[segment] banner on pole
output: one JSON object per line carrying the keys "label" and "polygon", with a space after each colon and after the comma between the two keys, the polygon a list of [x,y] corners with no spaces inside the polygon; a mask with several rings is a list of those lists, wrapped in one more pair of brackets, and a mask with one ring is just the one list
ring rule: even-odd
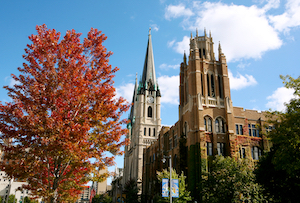
{"label": "banner on pole", "polygon": [[162,181],[162,197],[169,197],[169,188],[168,190],[169,186],[169,179],[163,178]]}
{"label": "banner on pole", "polygon": [[171,183],[172,187],[171,192],[173,198],[179,198],[179,184],[178,179],[172,179],[172,185]]}

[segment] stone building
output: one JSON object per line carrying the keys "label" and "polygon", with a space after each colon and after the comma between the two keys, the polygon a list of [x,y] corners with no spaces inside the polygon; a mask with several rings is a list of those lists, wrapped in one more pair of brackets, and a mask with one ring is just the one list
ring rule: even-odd
{"label": "stone building", "polygon": [[[144,202],[151,202],[155,194],[159,193],[161,187],[157,181],[156,176],[156,172],[168,167],[169,162],[163,163],[161,162],[163,155],[171,155],[172,159],[172,167],[180,174],[182,170],[187,177],[188,188],[195,200],[199,200],[199,183],[201,179],[201,170],[207,168],[214,155],[229,156],[240,158],[248,158],[251,160],[257,160],[264,150],[268,150],[268,142],[264,135],[268,131],[273,128],[267,124],[265,114],[254,110],[245,110],[239,107],[233,107],[231,97],[226,58],[219,43],[217,57],[215,56],[213,39],[210,32],[209,37],[204,30],[204,36],[198,36],[198,31],[194,37],[191,34],[189,56],[184,55],[180,68],[179,105],[179,119],[172,127],[160,127],[159,88],[155,90],[156,102],[151,103],[147,98],[151,95],[150,88],[146,86],[145,90],[141,91],[141,85],[146,83],[141,83],[135,90],[131,111],[129,129],[130,130],[129,137],[131,141],[131,145],[126,148],[124,169],[127,175],[133,178],[140,178],[142,173],[142,191]],[[144,146],[139,148],[138,157],[139,164],[132,169],[128,158],[138,143]],[[155,108],[156,104],[156,117],[149,117],[149,108]],[[149,134],[154,125],[156,130],[154,134]],[[138,177],[134,170],[139,170]],[[139,161],[143,162],[142,167]],[[143,154],[140,150],[144,149]],[[159,121],[155,124],[155,120]],[[149,41],[151,42],[150,34]]]}
{"label": "stone building", "polygon": [[123,186],[128,180],[132,179],[136,180],[140,184],[142,181],[143,155],[143,149],[149,146],[156,141],[159,132],[161,127],[160,108],[160,96],[161,98],[159,87],[156,78],[154,60],[151,37],[151,30],[149,30],[148,42],[143,71],[143,73],[138,85],[137,77],[136,80],[131,109],[129,119],[130,123],[127,126],[129,130],[128,139],[130,140],[130,144],[125,147]]}

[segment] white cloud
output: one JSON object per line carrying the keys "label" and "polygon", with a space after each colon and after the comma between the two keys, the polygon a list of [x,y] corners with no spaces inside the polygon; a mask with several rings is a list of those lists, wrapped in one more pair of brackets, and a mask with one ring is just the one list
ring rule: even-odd
{"label": "white cloud", "polygon": [[290,28],[300,26],[300,11],[299,13],[300,7],[300,0],[287,0],[287,2],[285,6],[285,11],[283,14],[274,16],[269,16],[269,18],[271,22],[278,31],[289,32]]}
{"label": "white cloud", "polygon": [[273,110],[284,111],[285,109],[284,103],[288,103],[294,96],[293,94],[294,90],[292,89],[288,89],[284,87],[279,87],[281,88],[277,88],[273,93],[273,94],[267,97],[267,101],[268,99],[269,101],[266,105],[267,108],[271,108]]}
{"label": "white cloud", "polygon": [[183,54],[185,50],[187,53],[189,50],[189,48],[190,38],[186,36],[184,36],[182,41],[178,42],[176,42],[174,46],[174,50],[178,53]]}
{"label": "white cloud", "polygon": [[[190,12],[195,14],[195,16],[187,20],[185,17],[183,21],[185,27],[189,27],[189,29],[195,31],[197,27],[200,29],[206,27],[211,31],[215,42],[220,41],[228,62],[243,59],[254,58],[256,59],[261,58],[262,54],[267,51],[277,49],[283,44],[279,37],[279,33],[275,30],[269,22],[267,14],[268,9],[274,8],[278,6],[277,0],[270,0],[262,9],[254,5],[249,7],[241,5],[236,5],[232,4],[228,5],[220,2],[202,2],[201,3],[194,2],[191,7],[192,11]],[[183,53],[183,49],[188,50],[189,42],[189,37],[185,36],[183,41],[175,43],[174,49],[179,53]],[[170,17],[172,16],[168,10],[165,15]],[[179,4],[178,7],[186,8]],[[181,17],[179,15],[174,15],[173,16]],[[218,50],[216,46],[214,50]],[[214,44],[217,46],[218,42]]]}
{"label": "white cloud", "polygon": [[239,90],[249,86],[253,86],[257,84],[257,82],[253,76],[251,75],[247,75],[247,74],[244,76],[238,73],[236,77],[235,78],[230,70],[228,70],[229,77],[230,81],[230,85],[231,89],[235,90]]}
{"label": "white cloud", "polygon": [[176,18],[184,16],[185,17],[189,17],[193,15],[193,12],[188,8],[184,8],[186,7],[182,4],[178,4],[180,5],[170,5],[166,7],[165,12],[165,17],[168,21],[169,20],[172,18]]}
{"label": "white cloud", "polygon": [[159,28],[157,24],[152,24],[150,25],[152,30],[157,31],[159,30]]}
{"label": "white cloud", "polygon": [[162,69],[166,69],[164,70],[171,69],[177,69],[181,66],[179,64],[173,65],[169,65],[164,63],[160,65],[159,68]]}
{"label": "white cloud", "polygon": [[160,89],[162,97],[161,98],[161,103],[165,103],[178,105],[179,103],[179,76],[165,76],[167,75],[158,77],[158,82]]}
{"label": "white cloud", "polygon": [[168,47],[172,47],[174,45],[175,41],[176,40],[171,40],[173,41],[168,41],[167,44]]}
{"label": "white cloud", "polygon": [[134,89],[134,84],[132,83],[128,83],[121,86],[117,87],[116,88],[116,98],[118,98],[122,96],[122,97],[126,99],[129,103],[132,102],[133,93]]}

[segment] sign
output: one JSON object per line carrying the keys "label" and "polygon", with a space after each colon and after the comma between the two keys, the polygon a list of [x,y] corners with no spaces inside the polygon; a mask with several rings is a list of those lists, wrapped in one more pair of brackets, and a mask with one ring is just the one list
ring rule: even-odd
{"label": "sign", "polygon": [[162,181],[162,197],[169,197],[169,188],[168,190],[169,186],[169,179],[163,178]]}
{"label": "sign", "polygon": [[172,193],[172,197],[177,198],[179,198],[179,184],[178,179],[172,179],[172,191],[171,189]]}

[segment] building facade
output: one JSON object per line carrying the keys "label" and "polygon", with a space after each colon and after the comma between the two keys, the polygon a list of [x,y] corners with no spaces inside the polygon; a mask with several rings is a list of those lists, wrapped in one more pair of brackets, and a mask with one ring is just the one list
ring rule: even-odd
{"label": "building facade", "polygon": [[273,128],[267,124],[265,114],[254,110],[245,110],[239,107],[233,107],[231,99],[230,88],[226,58],[222,51],[220,43],[218,49],[218,57],[215,56],[212,36],[204,31],[204,36],[198,36],[198,31],[194,38],[191,33],[189,56],[184,55],[180,68],[179,105],[179,120],[172,127],[163,127],[158,136],[156,142],[144,149],[143,166],[143,195],[146,202],[151,202],[155,194],[159,193],[160,186],[156,178],[156,172],[168,167],[168,163],[163,164],[161,160],[163,155],[172,155],[172,167],[176,169],[177,173],[184,172],[187,177],[188,186],[194,199],[199,201],[199,184],[201,180],[201,170],[207,168],[212,157],[216,155],[236,157],[237,158],[248,158],[251,160],[257,160],[264,150],[269,150],[268,145],[268,141],[264,136],[266,132]]}
{"label": "building facade", "polygon": [[156,78],[154,60],[152,45],[151,33],[149,29],[148,41],[143,72],[141,79],[138,84],[137,77],[136,79],[133,97],[132,101],[132,105],[130,113],[128,126],[129,132],[127,137],[131,143],[125,147],[123,186],[128,180],[133,179],[140,183],[142,182],[143,154],[143,150],[150,145],[156,141],[161,127],[160,108],[160,92]]}

